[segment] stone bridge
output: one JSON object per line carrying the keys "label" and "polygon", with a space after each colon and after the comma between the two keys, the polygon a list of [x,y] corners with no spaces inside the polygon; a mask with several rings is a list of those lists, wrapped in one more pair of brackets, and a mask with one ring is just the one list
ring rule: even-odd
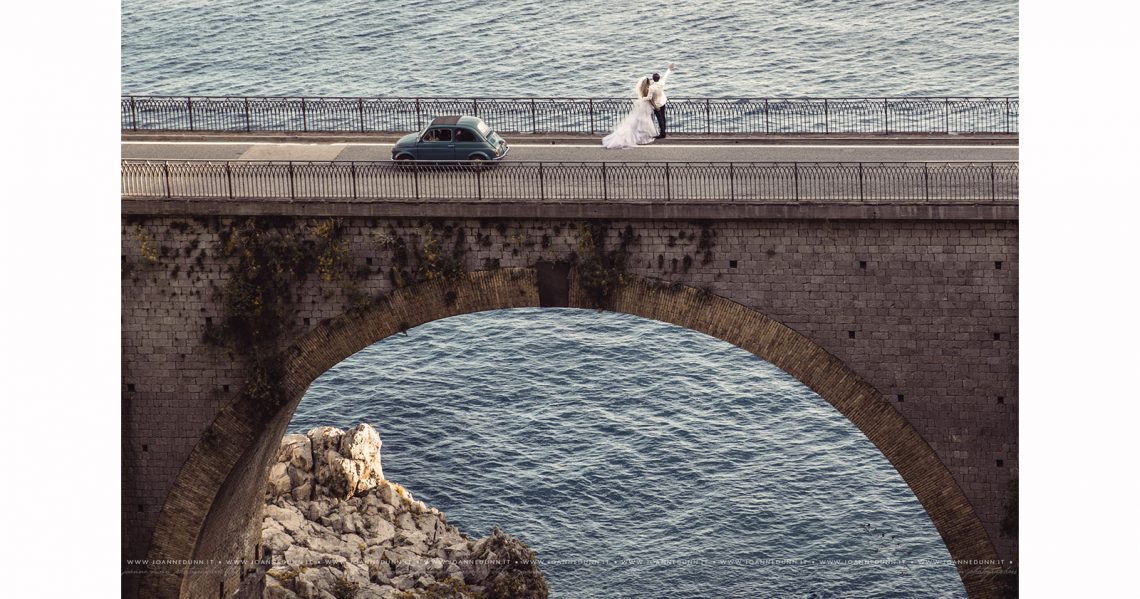
{"label": "stone bridge", "polygon": [[997,596],[993,562],[1017,556],[1016,539],[1002,534],[1002,521],[1018,462],[1018,222],[1016,201],[944,204],[903,200],[873,205],[804,202],[752,204],[621,203],[289,201],[123,197],[122,206],[122,507],[125,597],[217,597],[230,595],[247,569],[259,552],[260,513],[267,466],[301,396],[316,377],[356,351],[397,332],[448,316],[487,310],[539,306],[613,310],[676,324],[728,341],[789,372],[845,415],[879,448],[913,490],[955,558],[970,598]]}

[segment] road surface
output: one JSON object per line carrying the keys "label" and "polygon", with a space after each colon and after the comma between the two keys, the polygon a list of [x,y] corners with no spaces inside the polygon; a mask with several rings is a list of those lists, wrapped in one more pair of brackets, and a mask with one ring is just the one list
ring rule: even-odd
{"label": "road surface", "polygon": [[[513,143],[505,161],[596,162],[878,162],[1018,161],[1017,145],[797,145],[655,144],[627,150],[606,150],[597,145],[581,144],[539,144],[525,140]],[[327,161],[386,161],[391,159],[391,143],[281,143],[153,141],[122,141],[122,159],[147,160],[218,160]]]}

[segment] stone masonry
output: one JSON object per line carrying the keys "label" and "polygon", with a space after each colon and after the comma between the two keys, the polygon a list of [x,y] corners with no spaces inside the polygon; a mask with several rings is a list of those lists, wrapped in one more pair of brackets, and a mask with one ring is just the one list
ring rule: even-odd
{"label": "stone masonry", "polygon": [[[604,249],[615,249],[626,235],[627,280],[658,282],[763,315],[806,338],[820,356],[833,358],[875,393],[875,408],[898,414],[945,467],[984,529],[985,542],[1002,560],[1016,557],[1017,543],[1000,532],[1008,485],[1017,472],[1018,227],[1016,218],[993,218],[984,210],[959,209],[953,218],[895,216],[833,220],[807,208],[774,219],[636,218],[608,219]],[[221,255],[228,230],[249,217],[186,206],[177,215],[124,201],[122,225],[122,552],[126,571],[143,572],[126,560],[199,556],[219,552],[256,550],[229,540],[184,513],[199,511],[208,522],[252,516],[232,506],[251,505],[237,485],[265,480],[256,467],[273,455],[261,429],[226,438],[223,414],[235,405],[250,373],[246,358],[205,340],[207,329],[223,322],[222,296],[235,260]],[[307,337],[362,302],[415,288],[404,275],[431,285],[430,247],[457,259],[465,273],[518,273],[518,294],[492,291],[471,306],[509,307],[540,304],[534,272],[537,263],[575,264],[591,249],[582,245],[584,218],[556,217],[436,218],[307,215],[303,207],[283,207],[269,225],[309,235],[334,222],[352,270],[352,280],[311,276],[294,290],[290,341]],[[233,590],[240,571],[197,587],[183,571],[164,583],[148,583],[145,575],[124,576],[125,596],[216,596]],[[171,494],[180,476],[209,453],[231,453],[231,461],[208,462],[212,480],[231,482],[192,494]],[[307,381],[298,380],[294,403],[258,424],[266,431],[282,430]],[[871,438],[891,457],[890,431]],[[393,326],[413,325],[438,313],[406,316]],[[967,583],[971,596],[989,596],[990,590]],[[581,289],[572,286],[570,305],[581,305]],[[949,533],[931,513],[945,539]],[[234,522],[236,531],[250,522]]]}

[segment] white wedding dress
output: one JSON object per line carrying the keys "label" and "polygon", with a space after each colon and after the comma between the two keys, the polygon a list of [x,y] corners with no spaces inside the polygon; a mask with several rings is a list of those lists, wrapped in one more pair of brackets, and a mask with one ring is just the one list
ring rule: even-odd
{"label": "white wedding dress", "polygon": [[[648,97],[638,97],[632,101],[632,107],[630,113],[620,122],[612,133],[604,137],[602,141],[603,147],[607,149],[625,149],[652,143],[656,134],[652,104]],[[637,95],[636,86],[634,95]]]}

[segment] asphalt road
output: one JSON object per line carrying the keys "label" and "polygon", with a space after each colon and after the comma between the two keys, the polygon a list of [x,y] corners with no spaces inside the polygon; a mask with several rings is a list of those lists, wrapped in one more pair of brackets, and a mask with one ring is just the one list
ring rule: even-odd
{"label": "asphalt road", "polygon": [[[576,144],[543,144],[523,143],[513,144],[505,161],[597,162],[768,162],[772,161],[803,162],[885,162],[1018,161],[1018,146],[964,145],[750,145],[674,144],[660,143],[627,150],[605,150],[598,145]],[[390,143],[279,143],[123,141],[120,146],[122,159],[151,160],[237,160],[311,161],[390,161]]]}

